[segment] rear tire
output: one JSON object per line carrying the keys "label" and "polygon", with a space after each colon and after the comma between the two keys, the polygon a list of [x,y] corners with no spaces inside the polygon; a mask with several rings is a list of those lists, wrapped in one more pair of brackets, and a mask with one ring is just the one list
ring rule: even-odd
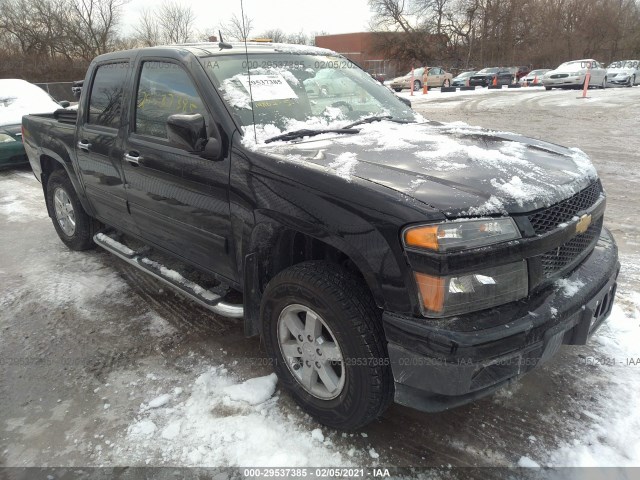
{"label": "rear tire", "polygon": [[549,91],[552,90],[552,87],[545,87],[545,90]]}
{"label": "rear tire", "polygon": [[[284,270],[271,280],[264,293],[261,309],[262,326],[265,345],[282,386],[305,411],[321,423],[333,428],[348,430],[357,429],[379,417],[393,400],[393,379],[388,357],[380,312],[365,284],[354,275],[336,265],[322,261],[311,261],[299,264]],[[329,367],[333,370],[327,382]],[[332,355],[333,361],[329,361],[327,355]]]}
{"label": "rear tire", "polygon": [[99,228],[98,222],[86,213],[68,176],[64,170],[56,170],[48,177],[46,196],[47,206],[57,233],[64,244],[72,250],[80,251],[95,248],[93,237]]}

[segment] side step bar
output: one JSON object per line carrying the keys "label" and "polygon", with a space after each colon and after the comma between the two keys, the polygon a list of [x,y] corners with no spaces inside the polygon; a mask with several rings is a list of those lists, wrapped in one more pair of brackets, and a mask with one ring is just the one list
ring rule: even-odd
{"label": "side step bar", "polygon": [[181,274],[145,257],[103,233],[97,233],[93,239],[96,244],[135,267],[156,278],[190,299],[196,302],[211,311],[226,317],[237,318],[242,318],[244,314],[243,306],[223,302],[222,297],[185,278]]}

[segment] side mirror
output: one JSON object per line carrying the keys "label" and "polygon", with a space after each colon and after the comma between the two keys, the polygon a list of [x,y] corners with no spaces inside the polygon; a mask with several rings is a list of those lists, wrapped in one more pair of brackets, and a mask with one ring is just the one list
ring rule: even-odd
{"label": "side mirror", "polygon": [[68,101],[60,101],[59,104],[62,108],[68,108],[70,106],[70,102]]}
{"label": "side mirror", "polygon": [[222,160],[222,143],[215,137],[209,137],[209,139],[205,145],[204,149],[200,155],[202,158],[206,158],[208,160]]}
{"label": "side mirror", "polygon": [[204,144],[207,139],[206,127],[204,117],[200,114],[175,114],[169,116],[166,121],[167,135],[168,141],[177,147],[194,153],[203,152],[205,148]]}

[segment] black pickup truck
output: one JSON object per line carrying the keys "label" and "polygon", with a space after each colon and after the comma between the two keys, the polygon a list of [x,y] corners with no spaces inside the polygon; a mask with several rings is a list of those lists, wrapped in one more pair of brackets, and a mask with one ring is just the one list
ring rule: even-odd
{"label": "black pickup truck", "polygon": [[[603,223],[606,198],[599,178],[585,153],[517,135],[425,120],[390,91],[344,57],[323,49],[275,44],[230,44],[220,43],[148,48],[104,54],[93,61],[85,78],[78,109],[23,117],[23,141],[34,172],[42,184],[48,213],[61,240],[75,251],[101,246],[218,314],[243,319],[246,336],[261,335],[281,384],[305,410],[327,426],[355,429],[378,417],[392,401],[435,413],[489,394],[552,357],[563,344],[583,344],[611,313],[619,267],[616,243]],[[320,77],[332,85],[327,94],[312,88]]]}

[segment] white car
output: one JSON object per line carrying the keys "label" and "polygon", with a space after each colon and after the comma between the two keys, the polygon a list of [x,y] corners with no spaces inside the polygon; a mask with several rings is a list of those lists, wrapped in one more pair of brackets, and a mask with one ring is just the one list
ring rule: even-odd
{"label": "white car", "polygon": [[609,85],[624,86],[632,87],[632,86],[640,84],[640,60],[625,60],[613,62],[608,66],[607,73],[607,80]]}
{"label": "white car", "polygon": [[589,86],[602,88],[606,88],[607,84],[607,70],[598,61],[591,59],[583,59],[563,63],[559,67],[554,70],[547,72],[542,79],[542,83],[546,90],[550,90],[553,88],[583,88],[588,71],[590,74]]}
{"label": "white car", "polygon": [[542,85],[542,80],[545,74],[551,71],[551,69],[537,69],[532,71],[528,74],[520,79],[519,83],[524,86],[538,86]]}

